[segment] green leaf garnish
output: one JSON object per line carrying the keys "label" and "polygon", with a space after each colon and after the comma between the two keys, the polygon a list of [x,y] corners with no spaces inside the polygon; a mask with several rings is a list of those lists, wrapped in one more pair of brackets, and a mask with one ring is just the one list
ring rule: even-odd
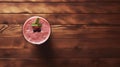
{"label": "green leaf garnish", "polygon": [[39,18],[37,18],[35,22],[35,24],[39,24]]}
{"label": "green leaf garnish", "polygon": [[39,18],[37,18],[33,24],[32,22],[32,26],[41,26],[41,24],[39,22]]}
{"label": "green leaf garnish", "polygon": [[38,24],[32,23],[32,26],[41,26]]}

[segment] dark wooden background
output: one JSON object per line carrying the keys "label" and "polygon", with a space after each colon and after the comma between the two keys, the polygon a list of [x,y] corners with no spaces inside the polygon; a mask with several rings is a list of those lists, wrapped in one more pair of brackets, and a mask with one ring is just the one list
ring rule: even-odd
{"label": "dark wooden background", "polygon": [[[0,67],[120,67],[120,0],[0,0]],[[45,43],[39,46],[34,45],[27,42],[24,38],[22,32],[22,25],[24,24],[25,20],[32,16],[40,16],[45,18],[50,22],[52,29],[52,33],[50,39]]]}

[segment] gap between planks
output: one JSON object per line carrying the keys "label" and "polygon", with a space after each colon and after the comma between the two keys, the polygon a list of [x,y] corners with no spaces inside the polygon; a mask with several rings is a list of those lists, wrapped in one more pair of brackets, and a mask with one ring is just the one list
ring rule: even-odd
{"label": "gap between planks", "polygon": [[31,0],[26,0],[28,1],[24,0],[20,1],[22,0],[16,0],[18,1],[14,0],[10,1],[12,0],[3,0],[5,1],[1,0],[0,2],[3,3],[3,2],[7,3],[5,2],[10,3],[12,2],[13,4],[13,2],[20,3],[28,2],[37,3],[35,2],[39,3],[37,2],[42,3],[46,3],[47,2],[52,3],[61,2],[59,3],[64,3],[73,2],[71,3],[78,2],[76,3],[81,2],[120,2],[119,0],[96,0],[98,1],[94,0],[68,0],[70,1],[66,0],[48,0],[50,1],[46,0],[33,0],[35,1]]}

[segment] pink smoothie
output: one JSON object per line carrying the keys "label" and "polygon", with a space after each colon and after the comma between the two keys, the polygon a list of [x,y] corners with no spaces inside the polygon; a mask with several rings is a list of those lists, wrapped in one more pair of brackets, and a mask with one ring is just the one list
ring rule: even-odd
{"label": "pink smoothie", "polygon": [[[41,17],[35,16],[30,18],[24,23],[23,28],[23,34],[26,40],[31,43],[34,44],[42,44],[43,43],[49,38],[51,30],[50,27],[50,23],[49,25],[48,21]],[[33,32],[33,29],[31,25],[32,25],[32,23],[37,19],[35,18],[39,18],[40,21],[38,22],[42,24],[41,29],[41,31],[39,32]]]}

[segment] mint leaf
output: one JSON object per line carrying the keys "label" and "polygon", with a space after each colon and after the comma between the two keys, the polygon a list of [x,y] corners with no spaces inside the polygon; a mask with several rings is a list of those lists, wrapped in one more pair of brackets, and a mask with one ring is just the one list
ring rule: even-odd
{"label": "mint leaf", "polygon": [[33,23],[32,26],[40,26],[37,24]]}
{"label": "mint leaf", "polygon": [[35,22],[35,24],[39,24],[39,18],[37,18]]}
{"label": "mint leaf", "polygon": [[40,26],[38,27],[42,26],[39,22],[39,18],[37,18],[33,24],[32,22],[32,26]]}

